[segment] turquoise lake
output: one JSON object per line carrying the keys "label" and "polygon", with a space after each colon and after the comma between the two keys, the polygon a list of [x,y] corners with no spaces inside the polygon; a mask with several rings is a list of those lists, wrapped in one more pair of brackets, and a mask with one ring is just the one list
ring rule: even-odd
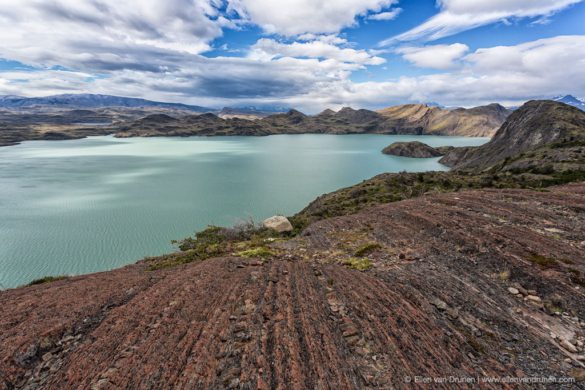
{"label": "turquoise lake", "polygon": [[266,137],[164,138],[130,138],[97,137],[68,141],[33,141],[14,146],[0,148],[0,289],[14,287],[46,275],[73,275],[117,268],[145,257],[173,251],[170,240],[183,238],[210,224],[230,225],[251,217],[257,221],[276,214],[292,215],[320,195],[350,185],[384,172],[448,170],[435,159],[414,159],[382,155],[381,149],[393,142],[416,140],[435,146],[473,146],[488,142],[487,138],[424,136],[348,135],[279,135]]}

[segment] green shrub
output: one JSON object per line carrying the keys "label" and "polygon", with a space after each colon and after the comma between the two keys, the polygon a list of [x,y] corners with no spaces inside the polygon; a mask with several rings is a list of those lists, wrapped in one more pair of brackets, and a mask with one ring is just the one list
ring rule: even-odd
{"label": "green shrub", "polygon": [[363,257],[377,250],[381,249],[381,245],[377,243],[373,242],[369,243],[368,243],[361,246],[355,251],[354,256],[357,257]]}
{"label": "green shrub", "polygon": [[29,283],[28,282],[28,286],[43,284],[52,282],[65,279],[69,277],[67,276],[45,276],[45,277],[37,279],[34,280]]}
{"label": "green shrub", "polygon": [[343,264],[347,266],[348,268],[353,269],[360,271],[365,271],[370,269],[373,265],[371,261],[367,258],[351,258],[344,260]]}
{"label": "green shrub", "polygon": [[544,268],[551,268],[557,264],[557,261],[554,259],[546,257],[541,255],[534,254],[530,256],[529,255],[528,260],[543,267]]}

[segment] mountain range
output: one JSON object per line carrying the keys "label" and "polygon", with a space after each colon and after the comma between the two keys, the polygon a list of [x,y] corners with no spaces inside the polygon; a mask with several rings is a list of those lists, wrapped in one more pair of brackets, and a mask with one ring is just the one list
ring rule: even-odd
{"label": "mountain range", "polygon": [[33,98],[3,97],[0,103],[0,132],[0,145],[12,145],[26,140],[43,139],[69,139],[113,134],[117,137],[196,136],[223,136],[232,135],[261,136],[275,134],[296,134],[307,133],[330,134],[424,134],[491,137],[511,112],[497,103],[469,109],[447,109],[420,104],[412,104],[391,107],[378,111],[346,107],[336,111],[328,109],[316,115],[308,115],[293,109],[285,113],[273,113],[252,108],[231,109],[225,108],[219,112],[196,112],[203,107],[179,105],[97,95],[63,95],[49,98]]}
{"label": "mountain range", "polygon": [[208,136],[229,135],[258,135],[311,133],[326,134],[425,134],[491,137],[511,112],[498,104],[467,109],[447,110],[420,104],[397,106],[378,111],[346,107],[336,112],[328,109],[316,115],[307,115],[294,109],[284,113],[271,115],[255,120],[240,118],[222,118],[212,113],[177,118],[169,115],[151,115],[133,122],[121,125],[114,135],[118,137],[153,136],[179,136],[202,135]]}
{"label": "mountain range", "polygon": [[[328,109],[316,115],[307,115],[293,108],[286,112],[280,112],[284,107],[269,106],[232,108],[226,107],[219,111],[205,107],[104,95],[80,94],[30,98],[15,96],[0,96],[0,145],[11,145],[25,140],[44,139],[68,139],[113,134],[118,137],[191,136],[217,136],[236,135],[259,136],[275,134],[295,134],[308,133],[331,134],[399,134],[491,137],[513,111],[496,103],[467,109],[463,108],[446,109],[433,104],[409,104],[394,106],[375,111],[346,107],[336,111]],[[585,102],[568,95],[556,99],[582,109]]]}
{"label": "mountain range", "polygon": [[167,103],[135,98],[131,98],[107,95],[95,94],[63,94],[44,97],[25,97],[10,95],[0,96],[0,108],[21,108],[44,107],[67,108],[89,108],[122,107],[135,108],[144,107],[152,107],[177,109],[195,112],[204,112],[213,111],[213,109],[204,107],[177,103]]}

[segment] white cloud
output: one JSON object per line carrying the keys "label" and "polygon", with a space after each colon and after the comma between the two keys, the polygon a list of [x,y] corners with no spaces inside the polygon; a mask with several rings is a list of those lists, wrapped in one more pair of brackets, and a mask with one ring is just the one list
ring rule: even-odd
{"label": "white cloud", "polygon": [[266,32],[292,36],[307,33],[338,33],[342,28],[354,25],[356,16],[365,15],[369,12],[377,13],[394,4],[397,0],[322,0],[318,1],[312,0],[229,0],[229,11],[235,11],[241,16],[262,27]]}
{"label": "white cloud", "polygon": [[403,47],[396,50],[397,53],[401,54],[408,61],[419,67],[425,68],[442,69],[448,69],[456,66],[455,61],[460,59],[468,52],[469,48],[467,45],[459,43],[448,45],[435,45],[420,47]]}
{"label": "white cloud", "polygon": [[146,53],[168,51],[190,53],[200,53],[209,49],[209,42],[222,35],[222,26],[229,24],[218,12],[214,5],[214,0],[129,0],[125,1],[111,0],[90,1],[68,0],[41,1],[33,0],[19,0],[17,6],[13,0],[0,0],[0,42],[0,58],[7,58],[39,66],[50,66],[57,65],[74,67],[81,63],[90,64],[95,61],[97,67],[118,64],[129,66],[133,61],[136,65],[145,66],[143,59]]}
{"label": "white cloud", "polygon": [[[375,82],[354,82],[351,75],[367,66],[382,63],[381,52],[362,50],[336,34],[324,35],[317,31],[307,31],[295,41],[262,38],[247,52],[247,57],[224,57],[208,58],[201,55],[222,33],[222,26],[240,23],[224,20],[215,6],[216,0],[122,1],[114,0],[89,1],[57,0],[48,2],[21,0],[16,8],[11,0],[0,0],[0,57],[38,66],[38,71],[0,71],[0,93],[32,96],[78,92],[101,93],[204,105],[274,104],[295,106],[310,112],[330,106],[346,105],[372,107],[415,101],[437,101],[447,105],[471,105],[493,101],[517,101],[566,93],[585,97],[585,36],[561,36],[517,45],[485,48],[464,56],[466,45],[450,45],[440,49],[432,46],[406,49],[402,54],[416,65],[445,69],[445,73]],[[355,15],[383,11],[382,2],[362,1],[347,18],[338,18],[337,27],[353,22]],[[61,65],[70,70],[52,70],[47,67]],[[337,7],[325,2],[324,13]],[[280,32],[289,31],[282,24]]]}
{"label": "white cloud", "polygon": [[392,44],[398,41],[407,41],[419,39],[434,40],[461,32],[470,29],[495,22],[504,21],[509,18],[542,17],[547,17],[565,8],[583,0],[461,0],[436,0],[440,8],[440,12],[420,25],[404,33],[380,42],[382,46]]}
{"label": "white cloud", "polygon": [[402,11],[402,9],[400,8],[395,8],[390,11],[384,12],[382,12],[377,14],[373,14],[367,17],[371,20],[384,21],[388,21],[396,19]]}
{"label": "white cloud", "polygon": [[308,42],[295,42],[288,44],[278,42],[272,39],[263,38],[258,40],[256,44],[252,46],[250,53],[250,57],[264,60],[269,60],[279,57],[303,57],[323,59],[332,59],[340,62],[351,63],[366,65],[379,65],[385,62],[383,58],[374,56],[363,50],[357,50],[350,48],[344,48],[331,44],[326,41],[316,40]]}

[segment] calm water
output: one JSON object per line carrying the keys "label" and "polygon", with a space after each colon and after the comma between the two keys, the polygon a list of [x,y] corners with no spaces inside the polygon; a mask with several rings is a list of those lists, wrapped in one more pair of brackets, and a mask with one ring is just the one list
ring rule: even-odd
{"label": "calm water", "polygon": [[111,269],[133,262],[143,257],[172,251],[171,240],[187,236],[209,224],[228,225],[249,217],[259,220],[275,214],[290,215],[300,210],[318,195],[350,185],[383,172],[446,170],[436,159],[413,159],[385,156],[379,150],[397,140],[419,140],[433,146],[448,145],[477,145],[487,142],[485,138],[417,136],[347,135],[282,135],[269,137],[187,138],[142,138],[122,139],[99,137],[69,141],[35,141],[16,146],[0,148],[0,283],[4,288],[16,286],[45,275],[78,274]]}

